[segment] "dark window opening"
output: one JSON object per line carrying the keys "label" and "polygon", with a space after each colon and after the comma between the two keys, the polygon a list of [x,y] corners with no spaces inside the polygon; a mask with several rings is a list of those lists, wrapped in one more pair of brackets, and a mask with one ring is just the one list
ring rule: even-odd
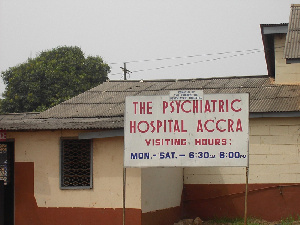
{"label": "dark window opening", "polygon": [[1,179],[4,183],[4,185],[7,185],[10,181],[10,177],[9,175],[10,171],[8,165],[8,159],[7,144],[0,144],[0,181]]}
{"label": "dark window opening", "polygon": [[92,188],[92,144],[91,140],[66,139],[61,141],[61,189],[85,189]]}

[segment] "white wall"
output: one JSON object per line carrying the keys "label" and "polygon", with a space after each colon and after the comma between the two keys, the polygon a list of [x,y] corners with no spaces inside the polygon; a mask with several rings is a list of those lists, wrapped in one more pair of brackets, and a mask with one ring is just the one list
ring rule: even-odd
{"label": "white wall", "polygon": [[142,168],[142,212],[144,213],[164,209],[180,206],[182,192],[183,186],[183,168]]}

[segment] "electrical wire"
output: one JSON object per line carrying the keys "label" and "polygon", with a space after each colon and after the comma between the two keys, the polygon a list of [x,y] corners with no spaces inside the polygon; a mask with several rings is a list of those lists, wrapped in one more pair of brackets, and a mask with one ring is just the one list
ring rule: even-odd
{"label": "electrical wire", "polygon": [[[132,63],[147,62],[154,61],[171,60],[187,58],[201,57],[206,56],[219,55],[228,54],[237,53],[253,51],[261,51],[264,49],[247,49],[249,50],[245,50],[229,51],[225,52],[211,53],[198,54],[185,56],[165,57],[166,58],[147,59],[139,60],[134,60],[125,62],[121,62],[124,63]],[[108,64],[113,65],[117,64],[121,64],[122,63],[120,62],[118,63],[116,62],[112,63],[108,63]]]}
{"label": "electrical wire", "polygon": [[[238,51],[233,52],[229,52],[217,53],[220,54],[227,54],[231,53],[246,52],[244,53],[227,56],[210,59],[192,62],[184,63],[177,64],[173,65],[158,67],[154,68],[146,69],[131,71],[132,73],[149,71],[163,69],[169,68],[182,66],[200,63],[216,61],[218,60],[236,57],[252,54],[261,52],[264,50],[260,49],[252,49],[254,50]],[[155,60],[173,59],[180,58],[184,58],[184,57],[172,57],[168,58],[163,58],[157,59]],[[115,73],[113,74],[108,74],[112,76],[118,75],[122,75],[124,73]],[[143,62],[147,62],[150,60],[141,60],[137,61],[130,61],[133,62],[140,62],[145,61]],[[205,56],[213,55],[215,54],[202,54],[202,56],[207,55]],[[193,56],[185,56],[186,59],[186,57],[196,57],[196,55]],[[198,56],[200,56],[199,54]]]}
{"label": "electrical wire", "polygon": [[142,72],[151,70],[155,70],[168,68],[182,66],[194,64],[206,62],[215,61],[223,59],[231,58],[240,56],[247,55],[259,52],[259,51],[255,52],[252,52],[240,54],[233,55],[224,57],[220,57],[211,59],[204,60],[193,62],[177,64],[173,65],[167,66],[158,67],[150,69],[140,70],[132,71],[132,73],[137,72]]}

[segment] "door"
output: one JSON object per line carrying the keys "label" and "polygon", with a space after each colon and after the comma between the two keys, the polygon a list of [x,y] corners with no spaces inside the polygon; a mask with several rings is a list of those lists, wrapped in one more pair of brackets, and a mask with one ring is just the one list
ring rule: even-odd
{"label": "door", "polygon": [[0,200],[2,200],[2,204],[0,206],[0,220],[0,225],[4,224],[7,225],[13,225],[14,223],[14,143],[12,142],[0,142]]}

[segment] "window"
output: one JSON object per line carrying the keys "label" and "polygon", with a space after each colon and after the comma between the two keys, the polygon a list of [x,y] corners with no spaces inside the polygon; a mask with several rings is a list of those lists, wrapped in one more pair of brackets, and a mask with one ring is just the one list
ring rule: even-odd
{"label": "window", "polygon": [[5,186],[6,185],[7,185],[9,181],[8,170],[8,159],[7,144],[0,144],[0,180],[3,180]]}
{"label": "window", "polygon": [[61,177],[61,189],[87,189],[92,188],[92,142],[93,141],[89,140],[67,139],[61,140],[61,169],[60,173]]}

